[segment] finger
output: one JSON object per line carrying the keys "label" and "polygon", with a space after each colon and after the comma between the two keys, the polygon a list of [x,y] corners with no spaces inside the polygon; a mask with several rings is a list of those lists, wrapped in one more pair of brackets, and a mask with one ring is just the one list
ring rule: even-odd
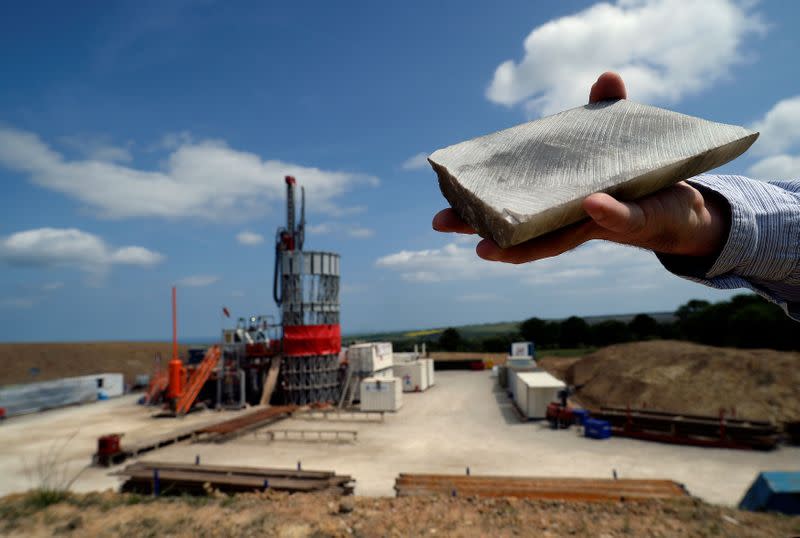
{"label": "finger", "polygon": [[493,240],[483,239],[476,247],[476,252],[478,256],[486,260],[517,264],[528,262],[555,256],[572,249],[589,240],[597,237],[598,225],[592,221],[584,221],[520,244],[504,249],[500,248]]}
{"label": "finger", "polygon": [[600,101],[614,99],[627,99],[627,94],[624,82],[619,74],[612,72],[604,72],[597,80],[590,89],[589,103],[594,103]]}
{"label": "finger", "polygon": [[583,202],[582,207],[594,222],[602,229],[624,237],[639,233],[646,225],[646,218],[639,204],[622,202],[605,193],[596,193],[586,198]]}
{"label": "finger", "polygon": [[614,238],[623,240],[640,232],[646,225],[646,218],[639,204],[622,202],[605,193],[595,193],[583,200],[582,207],[586,212],[599,227],[616,235],[610,236],[603,234],[603,238],[609,239]]}
{"label": "finger", "polygon": [[432,226],[434,230],[442,232],[452,232],[468,234],[472,234],[476,233],[474,229],[464,222],[452,208],[448,208],[441,211],[435,215],[432,222]]}

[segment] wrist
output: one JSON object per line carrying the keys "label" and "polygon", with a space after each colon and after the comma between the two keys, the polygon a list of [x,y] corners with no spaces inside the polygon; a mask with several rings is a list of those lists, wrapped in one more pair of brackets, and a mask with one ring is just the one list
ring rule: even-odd
{"label": "wrist", "polygon": [[710,259],[711,265],[720,254],[727,241],[731,226],[731,209],[727,200],[716,192],[702,187],[694,186],[699,191],[702,198],[702,207],[700,211],[700,226],[693,242],[693,246],[686,255]]}

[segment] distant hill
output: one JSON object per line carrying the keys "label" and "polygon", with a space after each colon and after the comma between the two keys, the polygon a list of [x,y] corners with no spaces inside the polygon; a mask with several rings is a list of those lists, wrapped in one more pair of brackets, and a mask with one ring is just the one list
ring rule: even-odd
{"label": "distant hill", "polygon": [[[445,326],[440,328],[414,329],[403,331],[394,331],[367,333],[346,334],[342,337],[344,342],[361,341],[397,341],[401,340],[432,341],[438,340],[440,334],[449,327]],[[454,326],[465,339],[484,338],[518,331],[521,321],[509,321],[503,322]],[[583,316],[583,318],[588,324],[592,325],[606,321],[620,321],[628,324],[637,314],[617,314],[613,315]],[[652,317],[659,323],[671,323],[676,319],[673,312],[654,312],[646,314]],[[546,321],[562,321],[566,318],[549,319]]]}

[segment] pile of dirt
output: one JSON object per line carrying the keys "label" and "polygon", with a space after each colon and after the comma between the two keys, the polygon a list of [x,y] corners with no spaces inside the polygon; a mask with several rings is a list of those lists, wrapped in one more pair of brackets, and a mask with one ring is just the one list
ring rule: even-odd
{"label": "pile of dirt", "polygon": [[[165,367],[172,355],[172,347],[170,342],[81,342],[79,343],[18,343],[0,344],[0,385],[40,381],[99,373],[124,373],[126,383],[133,383],[137,374],[152,374],[156,353],[162,356],[162,366]],[[180,345],[179,349],[182,356],[185,356],[187,345]],[[32,374],[31,369],[35,369],[39,373]]]}
{"label": "pile of dirt", "polygon": [[46,506],[32,494],[11,496],[0,499],[0,534],[11,536],[251,536],[255,537],[274,536],[290,537],[407,536],[602,536],[610,538],[628,536],[705,536],[750,537],[795,536],[800,532],[800,518],[739,511],[735,509],[709,505],[695,499],[625,503],[573,503],[505,498],[482,499],[457,497],[341,498],[312,494],[283,494],[271,492],[217,497],[152,498],[106,492],[71,496],[64,500]]}
{"label": "pile of dirt", "polygon": [[554,360],[541,364],[569,384],[579,386],[575,398],[586,407],[641,407],[662,411],[716,416],[723,409],[739,418],[780,422],[800,419],[800,353],[761,349],[751,350],[712,347],[677,341],[648,341],[610,346],[570,363]]}

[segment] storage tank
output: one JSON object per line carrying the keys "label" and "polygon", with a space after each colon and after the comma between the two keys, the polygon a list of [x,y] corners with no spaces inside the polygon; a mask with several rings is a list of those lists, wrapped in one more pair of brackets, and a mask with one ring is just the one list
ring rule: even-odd
{"label": "storage tank", "polygon": [[540,372],[516,372],[515,377],[516,384],[514,392],[514,401],[525,416],[530,419],[545,419],[548,404],[558,400],[558,393],[567,387],[564,383],[548,373],[539,371]]}
{"label": "storage tank", "polygon": [[361,383],[360,388],[360,407],[362,411],[397,411],[402,405],[402,387],[401,380],[397,378],[383,378],[365,378]]}

